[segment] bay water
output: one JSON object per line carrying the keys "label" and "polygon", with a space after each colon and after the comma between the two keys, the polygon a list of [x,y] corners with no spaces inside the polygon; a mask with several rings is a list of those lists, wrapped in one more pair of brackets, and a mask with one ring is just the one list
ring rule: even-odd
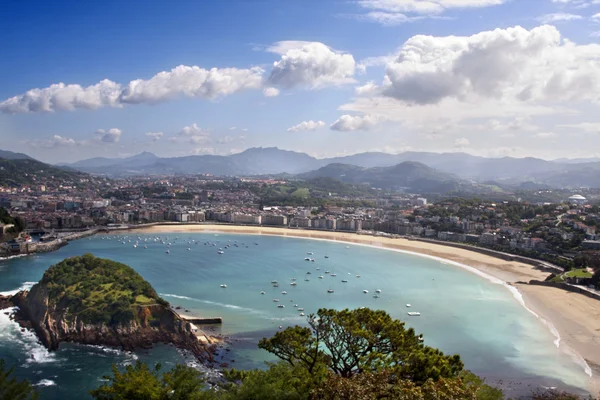
{"label": "bay water", "polygon": [[[424,335],[426,344],[450,354],[459,353],[467,368],[495,383],[501,383],[505,391],[514,396],[542,386],[584,390],[590,380],[581,359],[556,346],[558,339],[551,329],[525,308],[507,287],[445,261],[353,244],[285,237],[218,233],[130,234],[98,236],[73,242],[55,252],[0,261],[0,294],[14,293],[39,281],[47,268],[67,257],[89,253],[124,263],[134,268],[169,302],[195,316],[223,318],[223,325],[212,329],[228,338],[230,351],[221,353],[218,360],[237,368],[264,368],[264,362],[274,360],[269,354],[256,348],[258,341],[287,326],[307,323],[297,308],[303,308],[305,314],[314,313],[320,308],[351,308],[366,307],[384,310]],[[58,351],[50,353],[41,346],[31,332],[24,332],[5,314],[6,310],[0,313],[0,355],[9,366],[16,365],[15,374],[36,384],[44,399],[85,399],[89,390],[102,384],[104,375],[109,374],[112,364],[122,367],[138,360],[152,364],[160,362],[166,369],[178,362],[197,365],[189,355],[170,346],[158,345],[152,349],[130,353],[106,347],[62,344]],[[421,312],[420,316],[410,317],[408,311]],[[275,279],[280,287],[272,287]]]}

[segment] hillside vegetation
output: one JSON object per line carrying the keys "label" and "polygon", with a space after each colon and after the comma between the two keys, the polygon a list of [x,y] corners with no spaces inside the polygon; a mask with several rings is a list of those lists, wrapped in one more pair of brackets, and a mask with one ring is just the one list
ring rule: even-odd
{"label": "hillside vegetation", "polygon": [[0,158],[0,186],[12,187],[16,187],[20,185],[34,185],[32,184],[48,185],[53,183],[70,184],[78,182],[89,175],[79,172],[71,171],[52,166],[33,159],[10,159]]}
{"label": "hillside vegetation", "polygon": [[46,286],[49,296],[49,305],[60,309],[68,308],[70,316],[77,315],[80,320],[90,323],[113,325],[125,324],[136,319],[138,314],[135,307],[158,303],[164,305],[168,303],[160,298],[150,284],[129,266],[111,260],[98,258],[90,254],[66,259],[57,264],[50,267],[45,273],[39,284]]}

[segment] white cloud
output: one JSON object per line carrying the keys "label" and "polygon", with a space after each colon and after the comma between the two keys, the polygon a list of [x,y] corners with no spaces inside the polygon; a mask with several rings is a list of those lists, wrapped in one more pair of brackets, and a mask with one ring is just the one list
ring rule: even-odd
{"label": "white cloud", "polygon": [[279,42],[272,46],[268,50],[282,55],[280,60],[275,62],[268,80],[269,85],[287,88],[300,87],[311,89],[318,89],[328,86],[341,85],[354,82],[356,64],[352,54],[338,52],[319,42],[309,42],[285,41]]}
{"label": "white cloud", "polygon": [[121,103],[156,103],[168,100],[181,95],[189,97],[198,97],[212,99],[232,94],[245,89],[257,89],[261,87],[263,70],[257,67],[248,69],[226,68],[222,69],[214,68],[208,70],[195,66],[187,66],[181,65],[169,71],[164,71],[157,74],[149,80],[133,80],[123,90],[120,96]]}
{"label": "white cloud", "polygon": [[196,122],[188,126],[184,126],[176,135],[169,138],[168,140],[173,143],[181,143],[202,144],[210,142],[210,130],[199,127]]}
{"label": "white cloud", "polygon": [[160,139],[164,136],[163,132],[148,132],[144,134],[149,137],[154,142],[158,141]]}
{"label": "white cloud", "polygon": [[202,147],[200,148],[196,148],[191,151],[190,154],[195,155],[212,155],[216,153],[215,149],[211,147]]}
{"label": "white cloud", "polygon": [[505,122],[503,122],[498,119],[492,119],[488,121],[487,128],[494,131],[535,131],[539,129],[536,125],[529,123],[525,118],[521,117],[515,117],[517,118],[510,119]]}
{"label": "white cloud", "polygon": [[470,141],[466,138],[462,137],[463,138],[459,138],[454,141],[454,148],[457,148],[462,149],[466,148],[470,145]]}
{"label": "white cloud", "polygon": [[345,114],[335,121],[330,127],[330,129],[338,131],[349,131],[364,130],[366,131],[371,129],[375,126],[377,122],[376,118],[369,115],[361,116],[356,116]]}
{"label": "white cloud", "polygon": [[280,92],[279,91],[277,88],[272,87],[268,87],[264,89],[263,90],[263,95],[266,97],[274,97],[278,96]]}
{"label": "white cloud", "polygon": [[568,21],[579,20],[583,18],[581,15],[572,14],[568,13],[553,13],[549,14],[543,15],[535,19],[540,22],[546,24],[550,23],[554,23],[564,21]]}
{"label": "white cloud", "polygon": [[592,32],[588,35],[591,37],[600,37],[600,31],[595,31],[593,32]]}
{"label": "white cloud", "polygon": [[83,142],[77,141],[71,138],[64,137],[59,135],[53,135],[50,139],[46,140],[33,140],[25,141],[24,143],[36,148],[47,148],[49,149],[61,147],[66,147],[79,146],[83,144]]}
{"label": "white cloud", "polygon": [[122,132],[120,129],[116,128],[112,128],[107,131],[103,129],[98,129],[95,133],[97,142],[98,141],[104,143],[115,143],[119,141],[121,136]]}
{"label": "white cloud", "polygon": [[365,14],[359,15],[359,19],[363,19],[371,22],[375,22],[385,26],[394,26],[406,23],[416,22],[425,18],[424,16],[409,16],[405,14],[401,13],[393,13],[382,11],[372,11]]}
{"label": "white cloud", "polygon": [[310,120],[308,121],[304,121],[298,124],[287,129],[287,132],[312,131],[316,130],[325,126],[325,122],[323,121],[316,121]]}
{"label": "white cloud", "polygon": [[222,69],[214,68],[208,70],[195,66],[185,66],[181,65],[169,71],[163,71],[148,80],[136,79],[124,85],[105,79],[94,85],[83,87],[77,84],[70,84],[58,83],[42,89],[36,88],[0,102],[0,111],[9,114],[17,113],[67,111],[78,109],[96,109],[104,107],[118,107],[128,103],[159,103],[179,96],[196,97],[212,99],[232,94],[245,89],[258,89],[262,87],[262,75],[264,71],[260,68],[256,67],[248,69],[226,68]]}
{"label": "white cloud", "polygon": [[595,14],[590,18],[595,19],[600,19],[600,13],[596,13],[598,14]]}
{"label": "white cloud", "polygon": [[582,131],[588,133],[596,133],[600,134],[600,123],[598,122],[592,123],[586,122],[582,122],[584,123],[570,124],[562,124],[557,126],[560,128],[572,129]]}
{"label": "white cloud", "polygon": [[397,13],[437,14],[441,13],[447,9],[458,8],[479,8],[499,5],[504,3],[508,0],[359,0],[358,4],[363,7],[369,9],[380,10]]}
{"label": "white cloud", "polygon": [[216,141],[217,144],[226,144],[230,143],[234,141],[234,138],[229,136],[226,136],[221,138]]}
{"label": "white cloud", "polygon": [[519,27],[484,32],[468,37],[437,37],[418,35],[408,39],[402,47],[396,60],[387,65],[384,81],[378,89],[383,95],[397,99],[409,104],[439,104],[443,99],[454,98],[462,102],[469,101],[479,102],[483,99],[509,99],[513,101],[553,101],[582,100],[597,101],[600,88],[600,66],[597,60],[600,56],[600,44],[578,45],[566,40],[562,41],[559,31],[554,27],[545,25],[529,30]]}

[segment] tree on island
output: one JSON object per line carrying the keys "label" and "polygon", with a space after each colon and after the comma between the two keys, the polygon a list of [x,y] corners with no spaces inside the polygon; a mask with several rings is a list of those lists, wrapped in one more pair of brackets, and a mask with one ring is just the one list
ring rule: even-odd
{"label": "tree on island", "polygon": [[7,369],[6,368],[4,359],[0,359],[0,400],[35,400],[39,398],[38,394],[34,389],[29,381],[25,380],[19,380],[11,376],[13,373],[15,367]]}
{"label": "tree on island", "polygon": [[332,400],[345,399],[370,400],[399,398],[409,400],[448,399],[502,400],[502,392],[486,385],[482,380],[464,369],[459,356],[446,356],[440,351],[424,345],[412,328],[406,329],[403,322],[393,319],[385,312],[363,308],[356,310],[333,310],[323,309],[308,318],[309,327],[290,327],[276,334],[270,339],[262,339],[258,346],[280,357],[280,362],[268,363],[267,370],[229,370],[224,372],[225,380],[217,384],[217,390],[207,390],[198,372],[182,365],[160,376],[143,364],[127,367],[123,374],[113,366],[113,375],[106,384],[91,392],[94,398],[102,400],[117,399],[215,399]]}

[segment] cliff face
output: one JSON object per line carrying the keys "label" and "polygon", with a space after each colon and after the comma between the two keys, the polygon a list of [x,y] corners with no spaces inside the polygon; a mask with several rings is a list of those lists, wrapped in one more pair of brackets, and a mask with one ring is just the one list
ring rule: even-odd
{"label": "cliff face", "polygon": [[204,362],[212,363],[212,352],[210,348],[200,342],[192,330],[190,324],[183,320],[173,311],[165,306],[157,304],[134,307],[137,311],[137,318],[125,325],[110,326],[105,324],[87,324],[80,320],[76,314],[71,314],[68,308],[61,307],[60,303],[56,305],[50,305],[48,291],[44,284],[36,284],[29,292],[25,291],[18,293],[10,299],[11,303],[19,308],[15,319],[24,326],[33,329],[44,346],[51,350],[56,350],[61,342],[72,342],[84,344],[115,346],[131,351],[137,348],[149,348],[155,343],[173,344],[177,347],[191,351],[198,359]]}

